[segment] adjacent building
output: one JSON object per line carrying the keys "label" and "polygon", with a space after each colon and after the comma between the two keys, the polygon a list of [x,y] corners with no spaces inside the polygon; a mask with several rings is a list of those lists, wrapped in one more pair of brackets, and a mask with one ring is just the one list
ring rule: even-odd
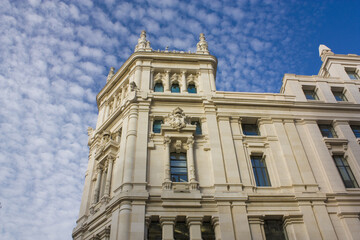
{"label": "adjacent building", "polygon": [[79,217],[73,235],[74,240],[117,239],[190,239],[194,240],[207,239],[359,239],[360,233],[360,91],[360,56],[353,54],[343,55],[335,54],[324,45],[320,45],[319,52],[323,64],[317,76],[308,76],[285,74],[280,93],[249,93],[216,91],[216,80],[217,58],[209,54],[206,39],[202,33],[195,53],[178,51],[154,51],[143,30],[134,52],[116,72],[111,68],[106,85],[97,96],[99,112],[96,129],[89,128],[89,159]]}

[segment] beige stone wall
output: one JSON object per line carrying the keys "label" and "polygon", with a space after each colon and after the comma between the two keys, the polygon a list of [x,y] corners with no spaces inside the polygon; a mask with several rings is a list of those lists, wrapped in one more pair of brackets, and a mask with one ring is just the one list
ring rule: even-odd
{"label": "beige stone wall", "polygon": [[[201,221],[211,221],[217,239],[265,239],[264,225],[270,219],[280,220],[288,239],[356,239],[359,234],[360,188],[345,188],[332,156],[340,153],[345,157],[358,183],[360,182],[360,150],[359,139],[355,137],[349,125],[360,124],[360,81],[348,79],[344,66],[360,66],[360,56],[330,55],[322,56],[324,63],[318,76],[301,76],[286,74],[283,80],[283,86],[280,94],[260,93],[240,93],[215,91],[216,58],[205,52],[195,54],[185,53],[153,52],[145,50],[133,54],[106,84],[97,97],[99,113],[96,129],[89,129],[89,141],[90,151],[79,218],[73,233],[74,239],[145,239],[150,221],[160,221],[164,239],[173,239],[173,230],[177,221],[185,221],[190,230],[190,239],[201,239]],[[187,153],[188,175],[189,181],[185,183],[176,183],[169,181],[169,153],[175,151]],[[271,186],[257,187],[250,156],[261,156],[265,158]],[[332,124],[337,134],[337,138],[324,138],[319,130],[318,123]],[[246,136],[241,125],[250,123],[259,126],[260,136]],[[302,86],[313,86],[320,100],[306,100]],[[333,87],[344,89],[348,102],[337,102],[332,92]],[[164,119],[161,133],[152,133],[153,120]],[[201,121],[202,135],[196,135],[194,126],[190,124],[191,120]],[[186,92],[186,85],[190,82],[195,84],[199,93],[193,94]],[[168,90],[173,82],[179,83],[182,93],[172,93]],[[164,92],[153,92],[153,85],[160,81],[164,86]],[[177,118],[173,112],[178,106],[183,110],[182,117]]]}

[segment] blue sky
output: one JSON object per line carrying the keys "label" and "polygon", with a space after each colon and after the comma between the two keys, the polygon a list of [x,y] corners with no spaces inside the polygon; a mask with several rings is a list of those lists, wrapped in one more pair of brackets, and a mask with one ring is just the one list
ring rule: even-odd
{"label": "blue sky", "polygon": [[279,92],[283,74],[316,75],[321,64],[318,54],[318,44],[325,44],[336,53],[346,54],[351,53],[360,54],[360,1],[281,1],[269,0],[219,1],[139,0],[127,1],[104,0],[99,2],[88,0],[67,1],[45,0],[14,1],[0,0],[0,166],[0,239],[71,239],[71,232],[77,218],[81,197],[88,155],[87,138],[87,126],[95,127],[97,112],[95,97],[104,85],[109,68],[113,65],[117,70],[133,51],[141,30],[145,29],[152,48],[164,50],[168,45],[170,50],[195,51],[199,33],[203,32],[207,38],[210,52],[218,58],[219,62],[216,82],[218,90],[252,92]]}

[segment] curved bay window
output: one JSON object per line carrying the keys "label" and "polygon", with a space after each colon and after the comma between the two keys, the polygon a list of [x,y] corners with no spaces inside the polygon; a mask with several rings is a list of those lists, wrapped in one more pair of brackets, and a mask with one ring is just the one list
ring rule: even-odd
{"label": "curved bay window", "polygon": [[180,93],[180,87],[178,83],[173,83],[171,86],[171,92],[174,93]]}
{"label": "curved bay window", "polygon": [[154,92],[164,92],[164,88],[162,83],[161,82],[157,82],[154,87]]}
{"label": "curved bay window", "polygon": [[188,93],[197,93],[197,91],[196,87],[194,83],[191,83],[189,84],[187,89]]}
{"label": "curved bay window", "polygon": [[174,153],[170,153],[170,170],[171,178],[172,182],[188,182],[187,162],[187,160],[186,153],[178,153],[172,152]]}

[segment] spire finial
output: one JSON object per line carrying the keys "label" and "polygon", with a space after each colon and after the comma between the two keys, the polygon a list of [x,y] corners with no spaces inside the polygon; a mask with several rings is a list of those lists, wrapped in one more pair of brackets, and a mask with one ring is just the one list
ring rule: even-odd
{"label": "spire finial", "polygon": [[200,40],[197,44],[197,49],[196,53],[203,54],[209,54],[207,41],[206,41],[204,33],[200,33],[199,40]]}
{"label": "spire finial", "polygon": [[326,56],[330,55],[334,55],[335,54],[331,51],[332,50],[325,45],[321,44],[320,43],[319,50],[319,56],[320,56],[322,61],[324,61]]}
{"label": "spire finial", "polygon": [[140,38],[138,39],[138,43],[135,48],[135,52],[142,51],[152,51],[152,48],[150,47],[150,43],[146,38],[146,32],[147,31],[143,30],[140,35]]}
{"label": "spire finial", "polygon": [[107,82],[109,82],[114,75],[115,73],[114,74],[115,68],[113,67],[111,67],[107,77]]}

